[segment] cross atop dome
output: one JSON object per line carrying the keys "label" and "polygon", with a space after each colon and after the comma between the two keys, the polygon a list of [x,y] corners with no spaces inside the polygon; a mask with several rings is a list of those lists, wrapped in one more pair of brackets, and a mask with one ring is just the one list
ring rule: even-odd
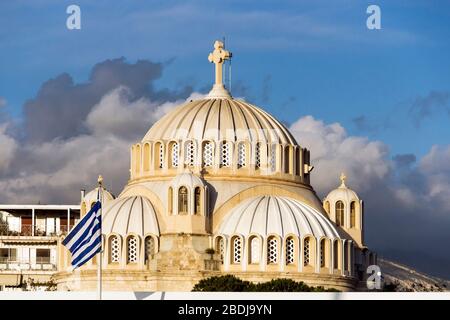
{"label": "cross atop dome", "polygon": [[347,178],[347,176],[342,172],[340,176],[340,179],[341,183],[340,187],[344,187],[344,188],[346,187],[345,182]]}
{"label": "cross atop dome", "polygon": [[208,59],[210,62],[215,64],[215,82],[213,88],[207,97],[214,98],[231,98],[230,94],[225,88],[223,84],[223,64],[226,60],[230,60],[232,56],[232,53],[224,49],[224,45],[223,42],[216,40],[214,44],[214,50],[209,54]]}

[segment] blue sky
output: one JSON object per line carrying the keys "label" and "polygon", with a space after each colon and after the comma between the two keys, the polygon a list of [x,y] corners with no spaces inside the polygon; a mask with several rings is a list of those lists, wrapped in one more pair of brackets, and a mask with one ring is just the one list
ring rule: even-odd
{"label": "blue sky", "polygon": [[[19,118],[23,103],[34,96],[43,82],[63,72],[68,72],[78,81],[85,81],[92,66],[108,58],[124,57],[131,62],[141,59],[165,62],[171,61],[158,85],[171,88],[188,83],[202,89],[212,81],[212,66],[205,60],[215,38],[226,37],[228,48],[234,52],[232,84],[246,86],[249,94],[247,99],[262,106],[287,123],[308,113],[327,122],[339,122],[352,134],[366,135],[373,139],[379,139],[389,145],[393,154],[414,153],[419,157],[428,152],[432,144],[445,144],[449,142],[450,133],[449,118],[445,111],[437,110],[418,127],[412,120],[410,107],[418,97],[425,97],[432,91],[448,91],[450,86],[450,3],[443,1],[275,1],[192,1],[187,4],[176,1],[129,1],[125,4],[111,1],[1,1],[0,42],[0,95],[8,101],[7,110]],[[70,31],[65,28],[66,6],[77,3],[82,9],[82,30]],[[382,14],[382,30],[368,30],[366,26],[366,7],[372,3],[379,4]],[[354,122],[355,117],[362,120],[363,125],[358,127]]]}
{"label": "blue sky", "polygon": [[[312,177],[313,186],[321,196],[336,185],[340,170],[348,170],[349,182],[366,202],[368,245],[380,252],[449,278],[450,262],[448,253],[450,210],[450,2],[429,0],[387,1],[338,0],[334,1],[233,1],[106,1],[17,0],[0,2],[0,169],[0,202],[77,203],[80,189],[94,183],[100,171],[114,192],[119,192],[128,178],[128,149],[160,115],[155,97],[176,100],[194,91],[207,91],[213,82],[213,65],[206,59],[216,39],[226,38],[227,49],[233,52],[232,94],[262,107],[290,126],[299,143],[310,148],[316,168]],[[66,29],[66,7],[72,4],[81,6],[81,30]],[[381,9],[381,30],[368,30],[366,26],[368,4],[378,4]],[[92,126],[91,117],[104,107],[103,127]],[[139,93],[136,98],[150,98],[137,104],[119,85],[125,85]],[[97,154],[81,163],[75,155],[82,154],[81,150],[96,150]],[[114,117],[126,121],[124,127],[117,127]],[[422,237],[434,244],[432,251]],[[90,73],[99,77],[90,81]]]}

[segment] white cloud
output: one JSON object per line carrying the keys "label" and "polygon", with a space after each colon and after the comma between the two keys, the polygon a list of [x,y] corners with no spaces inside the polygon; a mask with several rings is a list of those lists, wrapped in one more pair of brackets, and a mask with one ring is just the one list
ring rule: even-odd
{"label": "white cloud", "polygon": [[0,108],[6,106],[7,102],[5,98],[1,97],[0,98]]}
{"label": "white cloud", "polygon": [[17,144],[15,140],[13,138],[6,134],[7,124],[0,124],[0,172],[4,172],[9,166],[12,160],[17,149]]}

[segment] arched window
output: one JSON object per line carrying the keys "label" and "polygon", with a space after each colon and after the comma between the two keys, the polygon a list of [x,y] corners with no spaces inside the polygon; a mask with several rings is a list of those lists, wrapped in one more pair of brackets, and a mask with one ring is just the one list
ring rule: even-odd
{"label": "arched window", "polygon": [[127,240],[127,263],[136,263],[138,260],[138,241],[136,237],[134,236],[130,236]]}
{"label": "arched window", "polygon": [[135,171],[136,173],[140,173],[141,169],[141,148],[139,144],[137,145],[136,146],[135,166]]}
{"label": "arched window", "polygon": [[305,238],[304,241],[303,254],[304,266],[306,266],[310,265],[310,257],[311,259],[310,250],[310,240],[309,238]]}
{"label": "arched window", "polygon": [[201,212],[201,189],[200,187],[196,187],[195,189],[194,200],[194,214],[200,214]]}
{"label": "arched window", "polygon": [[326,263],[326,246],[325,239],[322,239],[320,242],[320,267],[325,267]]}
{"label": "arched window", "polygon": [[169,187],[168,192],[168,208],[169,214],[172,214],[173,212],[173,191],[172,187]]}
{"label": "arched window", "polygon": [[203,166],[208,167],[209,167],[213,166],[214,152],[213,142],[208,141],[203,144]]}
{"label": "arched window", "polygon": [[223,167],[230,167],[231,163],[231,150],[230,143],[224,141],[224,142],[221,143],[220,166]]}
{"label": "arched window", "polygon": [[195,162],[195,146],[193,141],[188,141],[185,146],[185,161],[188,166],[194,166]]}
{"label": "arched window", "polygon": [[329,201],[325,201],[324,204],[324,208],[325,210],[329,215],[330,211],[330,205]]}
{"label": "arched window", "polygon": [[284,173],[289,174],[290,172],[290,152],[289,147],[285,147],[284,150]]}
{"label": "arched window", "polygon": [[294,263],[295,261],[295,253],[294,240],[292,237],[288,237],[286,241],[286,264],[289,265]]}
{"label": "arched window", "polygon": [[164,155],[163,152],[163,147],[162,143],[159,142],[155,144],[155,149],[154,151],[155,155],[154,160],[155,158],[155,164],[156,168],[163,168]]}
{"label": "arched window", "polygon": [[232,243],[232,262],[236,264],[241,262],[242,256],[242,241],[240,237],[234,237]]}
{"label": "arched window", "polygon": [[295,175],[300,175],[300,149],[298,146],[295,150]]}
{"label": "arched window", "polygon": [[261,144],[259,143],[257,143],[255,149],[255,168],[258,169],[261,167]]}
{"label": "arched window", "polygon": [[271,171],[274,172],[276,171],[277,160],[276,159],[277,145],[273,144],[271,147],[270,162]]}
{"label": "arched window", "polygon": [[355,201],[352,201],[350,205],[350,228],[354,228],[356,224],[356,205]]}
{"label": "arched window", "polygon": [[222,264],[225,256],[225,241],[223,237],[221,236],[217,238],[216,243],[216,252],[219,252]]}
{"label": "arched window", "polygon": [[109,258],[109,262],[114,263],[116,263],[120,261],[120,245],[119,240],[117,236],[111,236],[109,240],[109,252],[110,256]]}
{"label": "arched window", "polygon": [[187,214],[188,212],[188,191],[186,187],[183,186],[179,188],[178,195],[178,213],[181,214]]}
{"label": "arched window", "polygon": [[150,165],[150,148],[149,143],[145,143],[144,146],[143,151],[144,155],[143,160],[144,158],[143,168],[144,166],[144,171],[149,171]]}
{"label": "arched window", "polygon": [[277,263],[278,259],[278,242],[276,238],[274,237],[269,237],[267,241],[267,261],[269,264],[273,264]]}
{"label": "arched window", "polygon": [[238,168],[241,168],[246,166],[246,145],[242,142],[238,144],[238,155],[237,164]]}
{"label": "arched window", "polygon": [[334,264],[334,268],[337,269],[338,269],[339,263],[339,253],[338,251],[339,247],[337,239],[335,242],[334,240],[333,247]]}
{"label": "arched window", "polygon": [[171,143],[170,154],[171,158],[171,162],[170,163],[172,167],[178,167],[179,159],[179,144],[175,142],[176,143]]}
{"label": "arched window", "polygon": [[344,203],[341,201],[337,201],[336,204],[336,224],[339,226],[344,225]]}
{"label": "arched window", "polygon": [[252,264],[256,264],[260,263],[260,251],[261,249],[260,244],[260,240],[258,237],[254,236],[250,239],[250,244],[249,248],[250,252],[249,256],[250,258],[250,263]]}
{"label": "arched window", "polygon": [[149,236],[148,235],[145,239],[145,261],[146,263],[150,260],[152,256],[155,252],[155,241],[153,237]]}

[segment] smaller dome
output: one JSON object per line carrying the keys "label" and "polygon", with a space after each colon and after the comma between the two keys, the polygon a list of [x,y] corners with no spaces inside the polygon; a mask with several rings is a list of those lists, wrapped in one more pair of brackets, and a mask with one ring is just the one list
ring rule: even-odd
{"label": "smaller dome", "polygon": [[219,229],[218,233],[230,236],[234,234],[239,234],[246,237],[252,234],[258,234],[264,237],[274,234],[284,237],[291,234],[301,237],[308,235],[312,235],[317,238],[324,236],[332,239],[340,237],[338,232],[331,222],[317,210],[297,200],[282,196],[259,196],[248,199],[235,207],[222,223]]}
{"label": "smaller dome", "polygon": [[159,227],[156,212],[151,202],[148,198],[141,196],[130,196],[116,199],[106,204],[103,210],[103,223],[102,230],[104,234],[115,233],[125,236],[131,233],[137,234],[143,237],[148,234],[153,234],[159,237]]}
{"label": "smaller dome", "polygon": [[182,186],[184,186],[190,188],[200,187],[204,187],[205,185],[202,179],[198,176],[190,172],[185,172],[180,174],[179,174],[172,180],[171,185],[174,189],[176,189]]}
{"label": "smaller dome", "polygon": [[[90,203],[96,202],[97,200],[98,195],[99,187],[96,188],[85,194],[83,201]],[[105,203],[111,201],[115,199],[114,195],[104,188],[102,188],[103,200]]]}
{"label": "smaller dome", "polygon": [[337,188],[333,190],[325,197],[324,201],[328,201],[333,202],[340,200],[345,201],[349,203],[352,201],[359,201],[360,200],[356,192],[346,186],[345,181],[347,177],[342,173],[340,177],[341,183],[341,185]]}

